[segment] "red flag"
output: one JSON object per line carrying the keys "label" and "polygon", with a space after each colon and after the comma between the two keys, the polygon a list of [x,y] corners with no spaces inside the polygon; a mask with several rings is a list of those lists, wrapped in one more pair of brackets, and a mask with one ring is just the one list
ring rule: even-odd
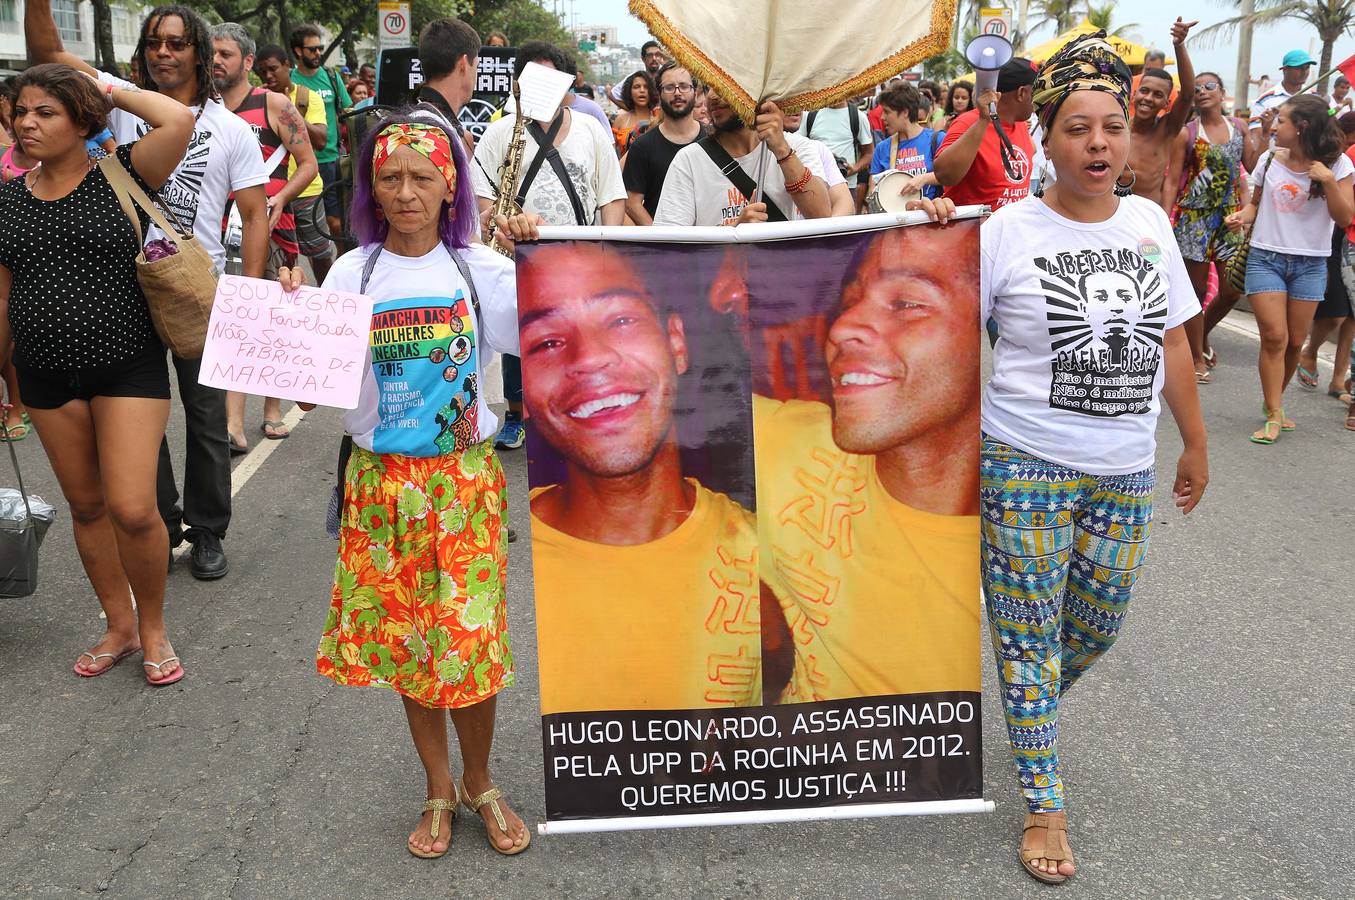
{"label": "red flag", "polygon": [[1353,84],[1355,84],[1355,55],[1353,55],[1337,65],[1337,69]]}

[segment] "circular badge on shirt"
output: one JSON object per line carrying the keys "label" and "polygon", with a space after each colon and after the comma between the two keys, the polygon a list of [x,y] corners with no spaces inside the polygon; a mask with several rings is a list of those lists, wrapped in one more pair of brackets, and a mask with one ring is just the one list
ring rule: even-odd
{"label": "circular badge on shirt", "polygon": [[471,353],[471,343],[468,337],[464,335],[457,335],[451,342],[449,349],[451,361],[458,366],[466,362]]}
{"label": "circular badge on shirt", "polygon": [[1151,238],[1143,238],[1139,243],[1139,249],[1140,255],[1152,265],[1155,266],[1159,263],[1162,257],[1162,250],[1159,244]]}

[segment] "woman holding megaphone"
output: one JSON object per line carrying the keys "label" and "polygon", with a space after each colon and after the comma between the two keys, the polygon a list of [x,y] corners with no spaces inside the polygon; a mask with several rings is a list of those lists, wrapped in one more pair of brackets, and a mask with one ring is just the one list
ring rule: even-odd
{"label": "woman holding megaphone", "polygon": [[1060,699],[1114,642],[1128,610],[1152,523],[1156,422],[1164,396],[1184,440],[1173,488],[1174,504],[1186,514],[1198,504],[1208,481],[1206,438],[1184,323],[1200,310],[1167,216],[1157,203],[1132,195],[1119,182],[1129,156],[1129,70],[1098,31],[1067,44],[1040,70],[1033,89],[1045,150],[1059,177],[1043,194],[1001,208],[982,226],[982,312],[995,318],[1001,335],[994,349],[993,375],[985,390],[982,417],[981,483],[982,579],[1009,734],[1027,807],[1019,858],[1028,873],[1045,883],[1061,883],[1074,873],[1059,756]]}

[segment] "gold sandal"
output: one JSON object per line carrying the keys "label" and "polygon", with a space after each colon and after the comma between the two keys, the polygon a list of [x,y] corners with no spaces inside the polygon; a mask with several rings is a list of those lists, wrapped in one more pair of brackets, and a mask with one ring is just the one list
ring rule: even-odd
{"label": "gold sandal", "polygon": [[[453,798],[449,800],[437,799],[427,799],[423,807],[424,812],[433,812],[430,834],[431,841],[436,842],[440,834],[440,812],[449,811],[449,825],[454,824],[459,798],[455,784],[453,786]],[[434,859],[439,858],[446,854],[450,848],[450,838],[448,846],[439,852],[425,852],[416,848],[411,844],[407,844],[407,848],[412,855],[425,859]]]}
{"label": "gold sandal", "polygon": [[[478,815],[481,808],[489,804],[495,821],[501,833],[512,838],[498,801],[503,798],[503,794],[497,787],[493,787],[477,797],[471,799],[462,779],[461,790],[462,803],[470,810]],[[493,849],[500,854],[509,856],[516,855],[527,849],[531,842],[531,832],[529,828],[524,828],[525,839],[522,845],[508,850],[502,849],[494,838],[486,831],[488,842]]]}
{"label": "gold sandal", "polygon": [[[1061,884],[1071,876],[1048,873],[1034,866],[1032,860],[1044,859],[1058,863],[1074,863],[1073,853],[1066,837],[1067,829],[1066,813],[1059,811],[1046,813],[1035,813],[1027,812],[1024,820],[1022,845],[1019,851],[1019,858],[1025,870],[1042,883]],[[1030,835],[1032,847],[1026,847],[1027,837],[1032,829],[1044,829],[1043,841],[1038,835]]]}

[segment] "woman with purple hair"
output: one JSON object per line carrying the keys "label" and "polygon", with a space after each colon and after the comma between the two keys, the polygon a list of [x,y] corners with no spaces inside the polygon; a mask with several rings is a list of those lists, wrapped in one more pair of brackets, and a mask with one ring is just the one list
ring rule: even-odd
{"label": "woman with purple hair", "polygon": [[[515,269],[510,261],[471,239],[478,227],[465,150],[438,116],[413,110],[382,120],[355,156],[352,227],[362,246],[338,259],[322,285],[326,288],[375,298],[367,364],[358,406],[344,418],[353,446],[346,468],[337,567],[328,616],[317,654],[317,670],[339,684],[384,686],[399,692],[428,784],[423,816],[407,842],[411,854],[430,859],[447,853],[458,800],[485,819],[490,846],[505,856],[526,850],[531,835],[494,786],[488,771],[497,693],[514,680],[505,608],[506,544],[504,473],[492,447],[499,424],[478,391],[484,352],[518,353]],[[497,220],[504,243],[535,238],[539,216],[522,215]],[[451,776],[445,709],[457,733],[464,767],[459,789]],[[279,280],[290,290],[302,283],[300,270],[282,269]]]}

